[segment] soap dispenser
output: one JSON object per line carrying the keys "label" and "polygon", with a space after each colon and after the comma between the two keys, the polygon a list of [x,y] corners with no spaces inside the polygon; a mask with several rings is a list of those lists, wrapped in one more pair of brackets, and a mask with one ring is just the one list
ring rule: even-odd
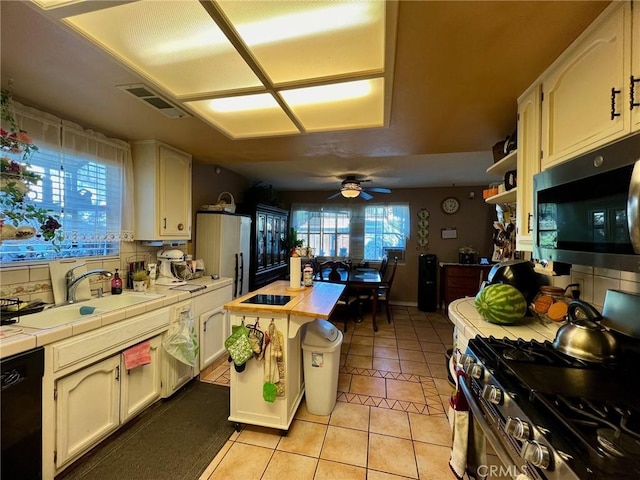
{"label": "soap dispenser", "polygon": [[111,293],[114,294],[121,294],[122,292],[122,279],[121,279],[117,269],[115,269],[115,272],[112,278],[111,283]]}

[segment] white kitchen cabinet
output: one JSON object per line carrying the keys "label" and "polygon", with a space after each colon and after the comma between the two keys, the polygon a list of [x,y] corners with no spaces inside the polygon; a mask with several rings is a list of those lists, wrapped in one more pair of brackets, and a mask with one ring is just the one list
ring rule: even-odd
{"label": "white kitchen cabinet", "polygon": [[161,390],[161,363],[160,359],[161,336],[159,335],[150,340],[151,363],[130,370],[126,369],[123,354],[117,354],[58,380],[56,386],[56,403],[57,420],[56,443],[56,467],[60,467],[88,449],[160,398]]}
{"label": "white kitchen cabinet", "polygon": [[190,155],[158,141],[149,140],[145,141],[132,142],[132,153],[134,170],[135,234],[136,239],[153,241],[190,240],[192,220],[191,206],[192,160]]}
{"label": "white kitchen cabinet", "polygon": [[194,314],[198,320],[200,335],[200,358],[199,367],[201,371],[211,364],[217,359],[225,354],[224,341],[230,335],[229,318],[228,312],[223,308],[224,304],[232,300],[232,285],[228,286],[211,291],[196,297],[193,299],[194,309]]}
{"label": "white kitchen cabinet", "polygon": [[631,80],[634,85],[634,93],[633,98],[628,99],[634,104],[631,110],[631,115],[632,131],[640,131],[640,0],[633,1],[632,24],[632,45]]}
{"label": "white kitchen cabinet", "polygon": [[518,113],[517,136],[518,140],[517,161],[517,181],[516,230],[516,249],[523,251],[533,251],[532,235],[533,209],[533,176],[540,171],[540,140],[541,118],[541,88],[539,84],[535,84],[526,91],[518,100]]}
{"label": "white kitchen cabinet", "polygon": [[120,408],[120,422],[124,423],[135,416],[143,410],[161,397],[161,335],[150,340],[150,353],[151,363],[127,370],[123,358],[121,365],[121,385]]}
{"label": "white kitchen cabinet", "polygon": [[[186,364],[170,355],[165,351],[163,357],[162,388],[162,397],[166,398],[170,396],[192,379],[199,373],[198,369],[192,366]],[[172,335],[176,330],[180,328],[180,319],[183,314],[193,319],[193,324],[196,334],[200,333],[195,326],[195,322],[193,310],[193,305],[191,301],[186,301],[180,303],[173,307],[170,326],[168,331],[163,334],[163,341],[168,335]]]}
{"label": "white kitchen cabinet", "polygon": [[629,87],[631,56],[631,2],[613,2],[551,66],[541,77],[543,89],[542,114],[542,151],[541,168],[545,169],[618,138],[630,132]]}
{"label": "white kitchen cabinet", "polygon": [[207,312],[200,316],[200,371],[213,363],[216,359],[225,354],[224,340],[230,335],[228,323],[228,314],[222,306]]}
{"label": "white kitchen cabinet", "polygon": [[117,429],[120,423],[119,409],[120,395],[120,355],[115,355],[58,380],[56,386],[57,405],[56,410],[57,421],[56,440],[56,467],[60,467],[89,448],[112,432]]}

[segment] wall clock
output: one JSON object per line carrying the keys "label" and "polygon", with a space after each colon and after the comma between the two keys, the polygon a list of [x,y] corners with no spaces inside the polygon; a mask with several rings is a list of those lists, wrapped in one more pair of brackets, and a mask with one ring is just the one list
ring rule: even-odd
{"label": "wall clock", "polygon": [[454,197],[448,197],[443,200],[441,206],[443,212],[447,214],[455,214],[459,210],[460,204],[458,200]]}

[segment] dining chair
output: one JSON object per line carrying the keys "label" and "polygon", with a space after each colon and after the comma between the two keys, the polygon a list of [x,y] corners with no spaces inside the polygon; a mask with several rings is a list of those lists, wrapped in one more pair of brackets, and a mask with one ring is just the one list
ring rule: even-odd
{"label": "dining chair", "polygon": [[[351,312],[349,281],[350,264],[342,261],[326,261],[319,264],[319,269],[318,273],[320,281],[338,282],[344,284],[345,288],[336,305],[336,309]],[[345,315],[344,322],[344,332],[346,333],[349,319],[349,315]]]}
{"label": "dining chair", "polygon": [[379,307],[383,302],[384,304],[388,323],[391,323],[392,315],[389,301],[392,287],[397,267],[398,261],[397,257],[396,257],[390,269],[391,270],[387,269],[389,274],[385,276],[383,284],[377,289],[377,298]]}
{"label": "dining chair", "polygon": [[384,278],[388,265],[388,256],[389,255],[385,254],[382,259],[379,269],[379,271],[381,278]]}

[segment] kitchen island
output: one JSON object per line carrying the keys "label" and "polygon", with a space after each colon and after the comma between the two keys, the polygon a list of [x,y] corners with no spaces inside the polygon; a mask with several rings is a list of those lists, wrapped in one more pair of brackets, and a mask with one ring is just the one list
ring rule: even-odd
{"label": "kitchen island", "polygon": [[236,423],[236,430],[243,423],[288,430],[304,393],[304,384],[301,351],[301,326],[316,319],[328,319],[345,287],[339,284],[325,283],[317,283],[302,290],[288,290],[289,282],[278,281],[224,304],[229,313],[231,325],[252,325],[257,323],[262,331],[279,332],[278,338],[282,339],[278,356],[279,378],[278,386],[279,394],[273,403],[263,399],[263,387],[270,375],[268,360],[252,358],[245,364],[243,371],[238,371],[232,366],[230,370],[230,413],[229,420]]}

